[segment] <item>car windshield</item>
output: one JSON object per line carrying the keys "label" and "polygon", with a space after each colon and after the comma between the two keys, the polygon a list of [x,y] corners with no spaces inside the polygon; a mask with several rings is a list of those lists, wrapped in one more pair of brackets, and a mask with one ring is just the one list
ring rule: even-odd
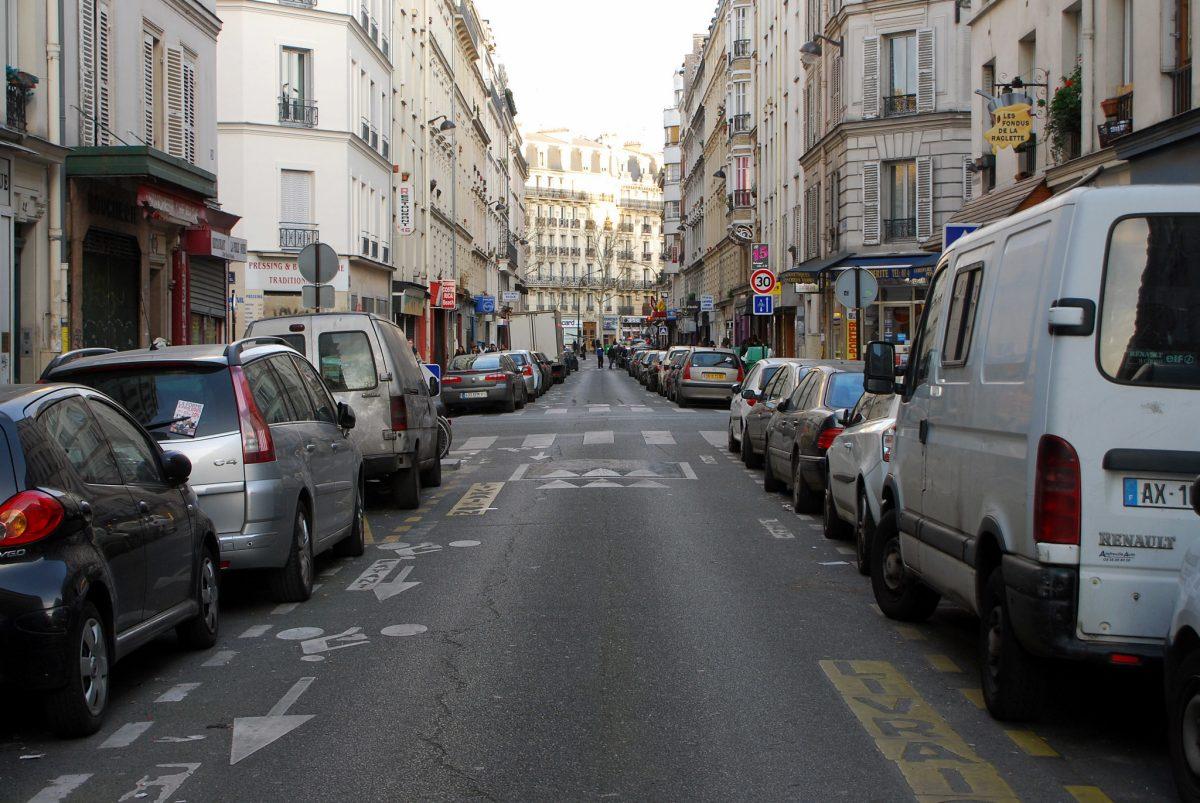
{"label": "car windshield", "polygon": [[146,363],[135,368],[83,372],[70,379],[95,388],[107,394],[128,410],[158,440],[192,439],[239,430],[236,406],[229,371],[224,365],[199,368],[161,367]]}
{"label": "car windshield", "polygon": [[851,408],[857,403],[863,392],[863,373],[840,372],[831,377],[826,393],[826,406],[831,409]]}
{"label": "car windshield", "polygon": [[495,354],[485,354],[481,355],[463,355],[453,358],[449,366],[449,371],[481,371],[498,370],[501,366],[500,357]]}
{"label": "car windshield", "polygon": [[737,359],[734,354],[725,352],[695,352],[692,356],[691,366],[696,367],[713,367],[728,368],[732,369],[737,367]]}

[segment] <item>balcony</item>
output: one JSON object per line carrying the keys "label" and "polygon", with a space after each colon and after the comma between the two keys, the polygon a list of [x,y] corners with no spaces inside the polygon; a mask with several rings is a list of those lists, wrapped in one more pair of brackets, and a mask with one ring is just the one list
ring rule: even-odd
{"label": "balcony", "polygon": [[737,114],[732,117],[732,129],[733,133],[745,133],[750,131],[751,127],[751,115],[747,113],[745,114]]}
{"label": "balcony", "polygon": [[588,258],[595,258],[597,253],[596,247],[587,247],[585,250],[585,256]]}
{"label": "balcony", "polygon": [[642,224],[641,230],[643,234],[650,234],[652,230],[651,224]]}
{"label": "balcony", "polygon": [[732,204],[733,208],[750,208],[754,206],[753,193],[751,190],[735,190],[732,195]]}
{"label": "balcony", "polygon": [[903,94],[883,97],[883,116],[888,117],[903,116],[917,113],[916,94]]}
{"label": "balcony", "polygon": [[6,101],[7,127],[12,130],[22,132],[27,131],[27,107],[31,90],[19,83],[9,82],[6,86]]}
{"label": "balcony", "polygon": [[631,305],[619,305],[617,308],[617,314],[624,316],[633,316],[635,313],[635,307]]}
{"label": "balcony", "polygon": [[622,197],[619,205],[624,208],[651,211],[661,211],[664,203],[660,200],[638,199],[626,197]]}
{"label": "balcony", "polygon": [[748,39],[740,39],[733,42],[732,58],[746,58],[750,56],[752,51],[752,41]]}
{"label": "balcony", "polygon": [[570,255],[573,257],[579,257],[581,254],[581,249],[577,247],[572,247],[570,250]]}
{"label": "balcony", "polygon": [[584,229],[587,231],[594,231],[596,228],[596,224],[594,220],[585,221]]}
{"label": "balcony", "polygon": [[911,240],[916,238],[916,218],[900,218],[898,219],[887,219],[882,221],[883,227],[883,233],[885,241]]}
{"label": "balcony", "polygon": [[1098,125],[1099,142],[1101,147],[1108,147],[1113,141],[1133,132],[1133,93],[1129,92],[1118,97],[1105,100],[1101,103],[1107,118],[1105,122]]}
{"label": "balcony", "polygon": [[635,255],[632,250],[626,249],[628,250],[622,250],[617,253],[617,259],[623,261],[635,261]]}
{"label": "balcony", "polygon": [[559,218],[559,226],[563,228],[568,228],[570,225],[570,219],[565,217]]}
{"label": "balcony", "polygon": [[1192,109],[1192,67],[1190,63],[1168,73],[1171,80],[1172,90],[1172,115],[1178,115]]}
{"label": "balcony", "polygon": [[558,219],[553,217],[541,219],[548,227],[558,227]]}
{"label": "balcony", "polygon": [[621,223],[619,226],[619,231],[625,233],[632,233],[634,230],[634,223]]}
{"label": "balcony", "polygon": [[284,251],[300,251],[306,246],[319,241],[319,232],[316,224],[284,221],[279,223],[279,248]]}
{"label": "balcony", "polygon": [[316,101],[302,98],[292,98],[281,96],[279,100],[279,122],[287,124],[311,128],[316,126],[318,122],[318,113]]}

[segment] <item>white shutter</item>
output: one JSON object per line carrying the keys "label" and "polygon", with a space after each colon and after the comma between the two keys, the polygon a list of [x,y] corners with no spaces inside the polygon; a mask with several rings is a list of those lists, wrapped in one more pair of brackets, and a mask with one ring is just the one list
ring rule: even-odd
{"label": "white shutter", "polygon": [[863,163],[863,239],[864,245],[879,245],[881,238],[880,177],[881,167],[880,163],[876,161]]}
{"label": "white shutter", "polygon": [[802,237],[804,212],[802,203],[793,207],[792,216],[793,220],[792,223],[793,229],[791,242],[795,249],[795,260],[797,264],[807,258],[804,250]]}
{"label": "white shutter", "polygon": [[143,83],[143,129],[142,138],[146,144],[152,147],[158,147],[155,138],[156,133],[155,76],[155,67],[154,62],[155,40],[151,34],[144,32],[143,39],[142,57]]}
{"label": "white shutter", "polygon": [[79,28],[79,103],[81,112],[79,116],[79,139],[82,146],[95,145],[96,129],[94,121],[95,109],[95,9],[94,0],[79,0],[78,24]]}
{"label": "white shutter", "polygon": [[973,193],[974,173],[967,168],[974,160],[969,156],[963,156],[962,179],[962,195],[964,204],[973,199]]}
{"label": "white shutter", "polygon": [[101,2],[96,7],[96,50],[95,59],[97,72],[96,85],[96,112],[97,124],[96,139],[98,145],[112,145],[111,131],[112,127],[111,106],[112,108],[111,69],[111,40],[110,9],[107,3]]}
{"label": "white shutter", "polygon": [[918,240],[923,240],[931,236],[933,232],[933,172],[932,157],[917,157],[916,162],[916,234]]}
{"label": "white shutter", "polygon": [[172,156],[184,158],[185,154],[184,136],[183,61],[182,53],[179,49],[167,48],[165,78],[167,115],[166,151]]}
{"label": "white shutter", "polygon": [[842,85],[843,57],[839,55],[834,58],[832,68],[832,74],[830,78],[831,88],[831,103],[830,116],[832,125],[841,124],[843,111],[842,96]]}
{"label": "white shutter", "polygon": [[917,30],[916,39],[917,81],[917,112],[933,112],[936,106],[935,65],[935,33],[933,28],[926,28]]}
{"label": "white shutter", "polygon": [[880,110],[880,42],[878,36],[869,36],[864,38],[863,81],[863,118],[875,118],[879,116]]}
{"label": "white shutter", "polygon": [[183,147],[183,157],[190,163],[196,163],[196,65],[192,60],[186,60],[183,65]]}
{"label": "white shutter", "polygon": [[806,241],[805,250],[808,258],[815,258],[820,256],[820,184],[807,188],[805,201],[806,205]]}
{"label": "white shutter", "polygon": [[312,223],[311,204],[311,173],[305,171],[281,170],[281,204],[280,211],[281,221],[289,223]]}

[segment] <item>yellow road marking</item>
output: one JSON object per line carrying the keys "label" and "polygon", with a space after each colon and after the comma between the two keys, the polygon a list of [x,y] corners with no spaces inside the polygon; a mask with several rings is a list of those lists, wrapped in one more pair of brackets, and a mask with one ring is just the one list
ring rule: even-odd
{"label": "yellow road marking", "polygon": [[407,517],[405,519],[406,522],[413,523],[420,522],[423,517],[419,515]]}
{"label": "yellow road marking", "polygon": [[383,539],[384,543],[396,543],[400,541],[401,537],[400,535],[389,535]]}
{"label": "yellow road marking", "polygon": [[1065,789],[1074,799],[1080,803],[1112,803],[1111,799],[1102,791],[1098,787],[1092,786],[1066,786]]}
{"label": "yellow road marking", "polygon": [[982,759],[916,691],[891,663],[883,661],[825,661],[819,664],[883,755],[897,765],[914,794],[920,799],[942,799],[970,797],[974,800],[1014,801],[1018,798],[992,765]]}
{"label": "yellow road marking", "polygon": [[374,544],[375,540],[368,520],[364,515],[363,519],[364,525],[364,540],[366,544]]}
{"label": "yellow road marking", "polygon": [[393,533],[402,533],[411,530],[411,525],[399,525],[393,528]]}
{"label": "yellow road marking", "polygon": [[488,483],[473,483],[459,500],[447,514],[447,516],[480,516],[486,513],[504,486],[504,482],[492,482]]}
{"label": "yellow road marking", "polygon": [[954,661],[949,656],[938,654],[926,655],[926,659],[933,668],[940,672],[957,673],[962,671]]}
{"label": "yellow road marking", "polygon": [[904,640],[924,640],[925,636],[923,632],[917,628],[911,626],[901,625],[896,625],[895,630]]}
{"label": "yellow road marking", "polygon": [[1032,731],[1024,730],[1006,730],[1005,732],[1008,736],[1022,751],[1031,756],[1040,757],[1059,757],[1058,753],[1041,737]]}
{"label": "yellow road marking", "polygon": [[962,695],[970,702],[982,711],[986,706],[982,691],[980,688],[964,688],[959,690]]}

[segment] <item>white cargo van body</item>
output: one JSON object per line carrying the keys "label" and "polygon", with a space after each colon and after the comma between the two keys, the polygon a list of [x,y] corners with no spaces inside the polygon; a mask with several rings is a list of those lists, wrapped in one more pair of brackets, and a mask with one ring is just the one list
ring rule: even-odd
{"label": "white cargo van body", "polygon": [[561,363],[563,358],[563,343],[560,314],[555,311],[542,311],[540,312],[515,312],[511,314],[509,322],[510,334],[510,349],[515,350],[539,351],[546,355],[553,363]]}

